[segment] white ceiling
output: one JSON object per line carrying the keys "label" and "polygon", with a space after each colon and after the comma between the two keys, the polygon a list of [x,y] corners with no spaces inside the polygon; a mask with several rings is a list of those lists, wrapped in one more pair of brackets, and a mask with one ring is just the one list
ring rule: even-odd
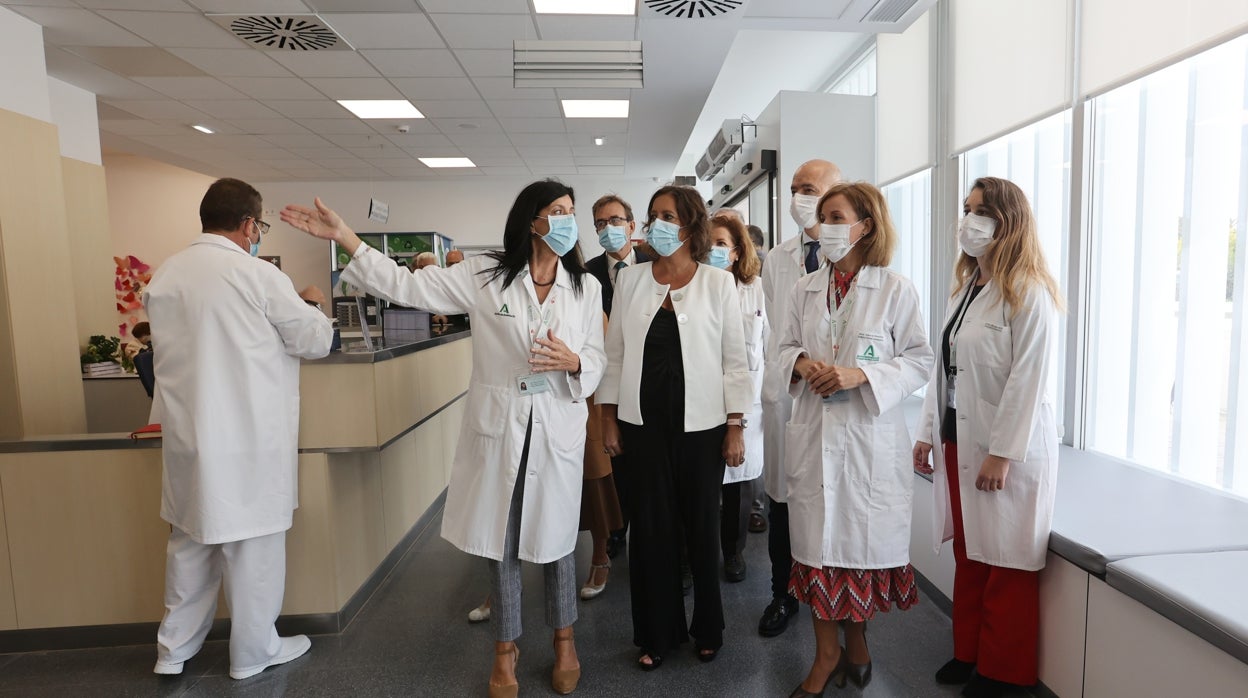
{"label": "white ceiling", "polygon": [[[137,153],[216,176],[227,174],[254,180],[318,179],[355,180],[483,175],[554,175],[585,174],[667,178],[676,172],[685,150],[701,152],[712,128],[725,118],[757,113],[779,89],[811,89],[824,80],[868,33],[900,30],[935,0],[924,0],[896,26],[861,22],[878,0],[747,0],[744,8],[719,18],[690,20],[662,17],[643,7],[635,18],[535,15],[528,0],[0,0],[0,4],[43,26],[48,74],[98,94],[101,141],[108,150]],[[521,39],[643,41],[644,89],[513,88],[510,45]],[[283,53],[254,49],[205,16],[211,13],[315,13],[348,40],[355,50]],[[428,119],[359,121],[334,99],[410,99]],[[628,119],[564,119],[558,99],[631,99]],[[416,157],[469,156],[479,167],[474,170],[429,170]],[[199,134],[189,126],[202,123],[217,130],[215,135]],[[593,146],[594,136],[604,136],[604,146]]]}

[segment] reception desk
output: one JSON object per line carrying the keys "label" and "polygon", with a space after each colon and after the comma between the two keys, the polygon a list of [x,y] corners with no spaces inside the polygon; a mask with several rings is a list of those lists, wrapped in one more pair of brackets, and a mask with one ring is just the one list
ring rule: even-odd
{"label": "reception desk", "polygon": [[[301,373],[301,430],[299,444],[299,504],[287,541],[286,594],[279,626],[283,632],[337,633],[350,619],[432,518],[448,481],[471,367],[471,335],[466,330],[368,352],[336,353],[324,359],[304,362]],[[169,526],[158,517],[161,493],[160,441],[134,441],[119,432],[0,443],[0,652],[151,642],[163,611],[164,559]]]}

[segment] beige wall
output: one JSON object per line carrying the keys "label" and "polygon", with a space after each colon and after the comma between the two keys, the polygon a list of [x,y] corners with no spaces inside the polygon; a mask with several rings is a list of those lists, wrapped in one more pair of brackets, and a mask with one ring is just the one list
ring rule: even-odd
{"label": "beige wall", "polygon": [[115,309],[114,274],[109,227],[105,172],[103,167],[71,158],[62,157],[62,168],[68,230],[71,252],[67,262],[71,266],[74,283],[78,343],[84,348],[92,334],[116,335],[119,317]]}
{"label": "beige wall", "polygon": [[133,255],[154,267],[185,247],[200,234],[198,208],[203,195],[215,178],[139,156],[107,152],[103,157],[107,186],[107,201],[112,240],[112,256]]}

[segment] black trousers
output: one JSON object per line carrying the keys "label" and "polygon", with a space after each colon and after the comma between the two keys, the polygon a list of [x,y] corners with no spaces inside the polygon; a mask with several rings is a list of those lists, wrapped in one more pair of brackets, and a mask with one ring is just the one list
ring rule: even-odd
{"label": "black trousers", "polygon": [[[721,452],[726,426],[698,432],[678,432],[656,424],[638,426],[620,422],[620,427],[629,479],[627,503],[630,518],[629,569],[634,645],[661,656],[693,636],[699,649],[721,648],[724,624],[718,572],[720,558],[718,541],[720,492],[725,466]],[[694,584],[694,613],[687,629],[681,581],[681,546],[686,543]]]}
{"label": "black trousers", "polygon": [[768,549],[772,570],[772,598],[782,598],[788,594],[788,586],[792,564],[791,542],[789,528],[789,515],[787,503],[778,502],[768,497],[769,514],[768,541]]}
{"label": "black trousers", "polygon": [[627,504],[627,495],[630,485],[628,468],[625,455],[621,454],[611,458],[613,479],[621,511],[623,524],[621,528],[611,532],[611,535],[622,539],[627,533],[629,526],[629,512]]}
{"label": "black trousers", "polygon": [[746,542],[749,515],[752,509],[752,487],[755,481],[751,480],[726,484],[722,486],[720,521],[720,532],[721,550],[725,559],[735,554],[743,553]]}

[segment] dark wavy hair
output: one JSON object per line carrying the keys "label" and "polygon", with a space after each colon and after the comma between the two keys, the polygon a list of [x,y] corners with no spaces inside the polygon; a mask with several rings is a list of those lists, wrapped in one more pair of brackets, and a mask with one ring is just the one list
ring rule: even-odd
{"label": "dark wavy hair", "polygon": [[[510,285],[527,264],[532,253],[534,236],[531,229],[532,222],[541,210],[563,196],[567,196],[575,202],[574,192],[570,187],[554,179],[547,179],[531,183],[521,190],[511,208],[504,228],[503,251],[488,253],[497,263],[479,272],[487,277],[487,283],[502,277],[504,290]],[[566,271],[571,275],[573,287],[578,296],[583,292],[583,276],[586,272],[578,240],[571,251],[561,257],[560,262]]]}
{"label": "dark wavy hair", "polygon": [[675,211],[681,222],[681,228],[686,230],[690,253],[695,262],[705,262],[712,244],[709,217],[704,200],[699,192],[690,186],[668,185],[656,191],[651,197],[647,211],[647,227],[653,223],[654,219],[650,214],[657,199],[663,196],[670,196],[673,200]]}

